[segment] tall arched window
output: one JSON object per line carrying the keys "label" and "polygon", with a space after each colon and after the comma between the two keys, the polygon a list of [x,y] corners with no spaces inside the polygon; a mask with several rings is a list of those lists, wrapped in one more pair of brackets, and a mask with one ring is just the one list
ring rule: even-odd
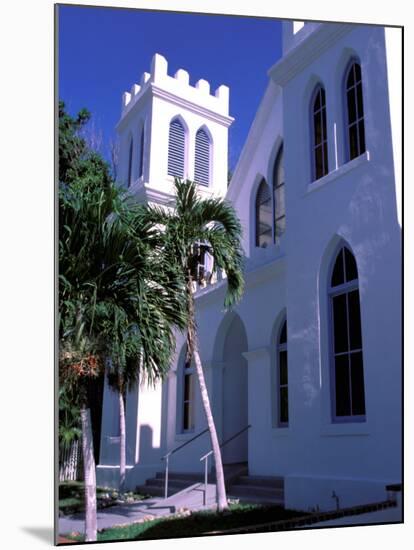
{"label": "tall arched window", "polygon": [[265,248],[272,243],[272,201],[269,187],[266,181],[263,179],[260,184],[256,196],[256,246]]}
{"label": "tall arched window", "polygon": [[185,131],[183,125],[179,119],[174,119],[170,124],[169,131],[168,154],[168,175],[184,178],[185,150]]}
{"label": "tall arched window", "polygon": [[283,152],[283,146],[281,146],[277,155],[274,166],[273,177],[273,206],[274,218],[273,222],[274,228],[274,242],[277,242],[278,238],[284,233],[286,226],[285,201],[285,180],[284,175]]}
{"label": "tall arched window", "polygon": [[332,412],[334,421],[365,421],[365,398],[362,343],[360,307],[357,265],[354,256],[348,247],[343,245],[337,254],[331,275],[329,292],[331,308],[332,336],[331,350],[332,356]]}
{"label": "tall arched window", "polygon": [[323,87],[318,86],[313,95],[312,106],[312,119],[313,153],[313,179],[316,180],[322,177],[328,173],[328,153],[327,140],[326,117],[326,104],[325,91]]}
{"label": "tall arched window", "polygon": [[143,164],[144,144],[144,125],[143,123],[140,134],[139,148],[138,169],[138,178],[140,178],[143,174]]}
{"label": "tall arched window", "polygon": [[279,427],[287,427],[289,422],[288,399],[288,362],[287,339],[287,324],[286,319],[283,322],[279,331],[277,346],[277,398],[278,406],[277,421]]}
{"label": "tall arched window", "polygon": [[128,161],[128,172],[127,183],[129,188],[132,185],[133,181],[133,169],[132,171],[133,165],[133,140],[131,137],[130,143]]}
{"label": "tall arched window", "polygon": [[210,169],[211,147],[210,139],[207,133],[204,129],[199,129],[196,134],[195,143],[195,181],[200,184],[206,185],[208,186],[210,182]]}
{"label": "tall arched window", "polygon": [[358,62],[353,61],[347,71],[345,78],[346,112],[347,127],[346,125],[348,152],[348,159],[352,160],[366,151],[365,137],[364,115],[363,102],[361,66]]}
{"label": "tall arched window", "polygon": [[192,431],[194,428],[194,396],[195,374],[195,370],[192,362],[187,360],[187,354],[185,352],[183,366],[183,375],[182,379],[183,383],[182,398],[182,431]]}

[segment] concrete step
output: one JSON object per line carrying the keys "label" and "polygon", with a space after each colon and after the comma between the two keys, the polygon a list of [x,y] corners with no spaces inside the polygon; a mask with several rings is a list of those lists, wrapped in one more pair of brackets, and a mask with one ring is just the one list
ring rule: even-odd
{"label": "concrete step", "polygon": [[[200,481],[204,481],[204,473],[197,473],[175,472],[169,472],[169,482],[172,480],[182,480],[195,482]],[[165,472],[156,472],[155,478],[159,480],[165,480]],[[212,477],[211,475],[208,477]]]}
{"label": "concrete step", "polygon": [[[197,480],[185,479],[169,478],[168,486],[180,489],[183,489],[195,483],[204,483],[204,479]],[[147,479],[145,485],[155,486],[160,487],[165,487],[165,478],[151,478]]]}
{"label": "concrete step", "polygon": [[278,489],[284,489],[284,480],[282,477],[270,476],[251,476],[243,475],[238,477],[235,483],[243,485],[247,485],[257,487],[270,487]]}

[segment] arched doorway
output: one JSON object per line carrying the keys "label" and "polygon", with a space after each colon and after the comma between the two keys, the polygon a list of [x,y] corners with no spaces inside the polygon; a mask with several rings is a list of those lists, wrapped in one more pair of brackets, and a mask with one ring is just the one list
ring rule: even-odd
{"label": "arched doorway", "polygon": [[[248,381],[247,362],[242,353],[248,350],[247,338],[244,326],[239,316],[235,313],[225,336],[223,348],[223,364],[224,362],[222,385],[223,390],[222,397],[223,401],[222,410],[222,441],[224,442],[238,432],[247,426],[248,422]],[[248,432],[246,431],[224,446],[222,450],[223,463],[228,464],[248,461]]]}

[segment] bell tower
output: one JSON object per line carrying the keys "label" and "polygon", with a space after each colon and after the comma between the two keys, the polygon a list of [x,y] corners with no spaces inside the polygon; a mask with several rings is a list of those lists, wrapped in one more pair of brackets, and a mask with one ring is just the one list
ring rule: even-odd
{"label": "bell tower", "polygon": [[169,204],[173,197],[173,182],[175,176],[196,180],[201,196],[225,196],[227,189],[228,159],[228,129],[234,119],[229,116],[229,87],[222,85],[211,95],[209,82],[201,79],[194,86],[190,85],[188,72],[180,68],[173,76],[168,75],[168,62],[161,54],[154,54],[150,73],[144,72],[139,84],[133,84],[130,92],[125,92],[122,97],[122,113],[117,128],[120,138],[120,151],[118,184],[129,188],[138,201],[162,204]]}

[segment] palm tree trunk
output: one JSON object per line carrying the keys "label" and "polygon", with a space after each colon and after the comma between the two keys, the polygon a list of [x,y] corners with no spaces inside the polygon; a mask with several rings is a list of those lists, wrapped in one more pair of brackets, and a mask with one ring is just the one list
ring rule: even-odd
{"label": "palm tree trunk", "polygon": [[210,434],[213,453],[215,464],[216,476],[218,511],[222,511],[228,508],[223,467],[220,448],[214,421],[211,409],[210,402],[206,385],[198,348],[197,338],[195,334],[195,339],[193,351],[195,364],[199,383],[202,401],[205,413]]}
{"label": "palm tree trunk", "polygon": [[85,497],[85,520],[86,542],[92,542],[97,540],[97,512],[96,489],[96,476],[91,421],[90,409],[82,404],[81,411],[82,437],[82,444],[84,471]]}
{"label": "palm tree trunk", "polygon": [[126,433],[125,410],[125,404],[123,392],[121,389],[118,393],[119,397],[119,410],[120,432],[120,471],[119,490],[122,494],[125,490],[126,468]]}
{"label": "palm tree trunk", "polygon": [[194,300],[192,290],[192,280],[191,273],[188,273],[187,288],[188,310],[188,331],[187,338],[189,355],[194,357],[195,366],[198,378],[201,396],[202,401],[210,434],[211,441],[214,459],[215,461],[218,511],[226,510],[228,506],[225,486],[224,475],[221,453],[214,421],[211,409],[210,402],[206,385],[200,356],[199,352],[194,307]]}

